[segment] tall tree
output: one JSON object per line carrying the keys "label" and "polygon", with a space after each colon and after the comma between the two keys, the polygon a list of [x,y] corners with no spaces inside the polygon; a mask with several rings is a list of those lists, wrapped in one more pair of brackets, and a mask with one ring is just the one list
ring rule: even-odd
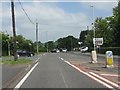
{"label": "tall tree", "polygon": [[119,41],[120,37],[120,0],[119,0],[118,5],[118,6],[113,9],[114,20],[115,19],[116,20],[115,29],[114,33],[115,37],[116,46],[120,47],[120,39]]}

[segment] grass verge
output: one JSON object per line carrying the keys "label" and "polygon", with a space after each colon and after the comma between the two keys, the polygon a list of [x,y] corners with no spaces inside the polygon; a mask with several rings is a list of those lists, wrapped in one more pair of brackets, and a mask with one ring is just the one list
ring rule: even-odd
{"label": "grass verge", "polygon": [[8,65],[13,65],[24,64],[28,64],[32,63],[32,60],[28,59],[19,59],[15,61],[13,60],[4,60],[0,61],[0,63]]}

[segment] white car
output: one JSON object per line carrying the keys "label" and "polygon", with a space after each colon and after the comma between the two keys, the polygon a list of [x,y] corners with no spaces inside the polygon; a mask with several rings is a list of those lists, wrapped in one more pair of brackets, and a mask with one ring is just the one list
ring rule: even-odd
{"label": "white car", "polygon": [[81,49],[81,53],[82,51],[83,53],[87,51],[88,51],[88,47],[83,46]]}
{"label": "white car", "polygon": [[62,52],[67,52],[67,49],[62,49]]}

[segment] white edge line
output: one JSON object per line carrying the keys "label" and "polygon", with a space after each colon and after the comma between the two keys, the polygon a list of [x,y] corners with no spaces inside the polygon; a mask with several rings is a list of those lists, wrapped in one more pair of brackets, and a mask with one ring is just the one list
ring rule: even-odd
{"label": "white edge line", "polygon": [[[25,81],[35,68],[39,63],[39,62],[35,64],[32,68],[24,77],[15,87],[16,88],[20,88]],[[15,90],[15,89],[14,88],[14,90]]]}
{"label": "white edge line", "polygon": [[67,61],[65,61],[65,62],[79,71],[84,74],[88,76],[96,81],[100,83],[108,88],[113,88],[113,87],[100,80],[89,74],[81,70],[77,67],[73,65]]}
{"label": "white edge line", "polygon": [[118,84],[112,82],[96,74],[92,72],[88,72],[91,74],[102,80],[103,80],[108,83],[116,87],[118,87]]}
{"label": "white edge line", "polygon": [[38,61],[41,57],[40,55],[40,57],[34,62],[38,62]]}

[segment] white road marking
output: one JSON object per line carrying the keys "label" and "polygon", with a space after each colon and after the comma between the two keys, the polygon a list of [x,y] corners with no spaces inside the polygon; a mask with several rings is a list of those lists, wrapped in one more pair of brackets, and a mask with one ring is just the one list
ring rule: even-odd
{"label": "white road marking", "polygon": [[14,90],[16,90],[16,88],[20,88],[25,81],[30,75],[35,68],[39,63],[39,62],[35,64],[32,68],[24,77],[15,87]]}
{"label": "white road marking", "polygon": [[38,62],[38,61],[41,57],[40,55],[40,57],[34,62]]}
{"label": "white road marking", "polygon": [[60,68],[60,73],[61,75],[66,88],[68,88],[68,86],[66,82],[62,72]]}
{"label": "white road marking", "polygon": [[104,82],[93,76],[88,73],[83,71],[74,65],[69,62],[65,60],[64,61],[71,66],[76,69],[80,72],[88,76],[96,81],[100,83],[108,88],[113,89],[113,87]]}
{"label": "white road marking", "polygon": [[118,88],[118,84],[112,82],[96,74],[92,72],[88,72],[91,74],[104,81]]}
{"label": "white road marking", "polygon": [[109,76],[118,77],[120,75],[110,74],[99,74],[105,76]]}

